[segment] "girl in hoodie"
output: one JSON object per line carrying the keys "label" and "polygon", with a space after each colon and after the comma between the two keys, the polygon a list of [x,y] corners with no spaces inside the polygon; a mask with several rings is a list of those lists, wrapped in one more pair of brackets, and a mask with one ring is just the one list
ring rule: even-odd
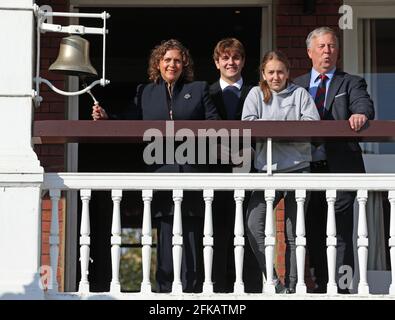
{"label": "girl in hoodie", "polygon": [[[290,64],[286,56],[281,51],[273,51],[267,53],[263,58],[260,68],[262,79],[257,87],[252,88],[247,96],[243,107],[242,120],[321,120],[314,101],[310,95],[305,89],[289,82]],[[297,281],[296,252],[295,240],[296,236],[296,218],[297,208],[294,191],[276,191],[273,206],[277,205],[280,200],[284,198],[285,208],[285,232],[286,251],[285,258],[286,264],[285,289],[278,280],[275,271],[276,293],[294,293]],[[251,196],[247,211],[247,234],[252,248],[257,258],[262,272],[266,273],[265,258],[265,234],[266,204],[263,191],[254,191]],[[311,151],[310,143],[273,143],[272,148],[272,172],[298,173],[310,171]],[[258,172],[267,172],[266,153],[266,142],[256,142],[254,165]]]}

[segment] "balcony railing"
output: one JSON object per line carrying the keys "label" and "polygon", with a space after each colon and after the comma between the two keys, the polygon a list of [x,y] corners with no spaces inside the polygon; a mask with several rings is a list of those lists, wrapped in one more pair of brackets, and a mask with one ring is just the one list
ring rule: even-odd
{"label": "balcony railing", "polygon": [[[158,299],[168,299],[168,295],[152,293],[149,277],[151,266],[152,234],[150,207],[154,190],[172,190],[175,208],[173,231],[173,253],[174,281],[171,295],[188,298],[191,294],[183,294],[180,276],[182,247],[182,222],[181,205],[184,190],[200,190],[205,204],[204,233],[203,237],[205,278],[202,294],[194,294],[194,298],[218,297],[213,291],[213,285],[211,276],[213,248],[212,202],[217,190],[233,190],[236,205],[234,235],[234,244],[236,275],[233,294],[229,294],[228,298],[242,296],[254,299],[262,299],[274,297],[274,284],[271,271],[274,264],[275,237],[273,208],[274,192],[278,190],[295,190],[297,205],[296,241],[297,265],[297,285],[295,298],[315,298],[317,294],[308,294],[304,280],[306,245],[304,213],[304,204],[307,191],[325,190],[328,207],[327,232],[328,281],[326,297],[338,298],[335,279],[336,237],[335,211],[334,206],[337,191],[344,190],[356,191],[358,208],[357,250],[359,275],[358,292],[357,298],[395,298],[395,197],[395,174],[275,174],[271,175],[243,173],[229,174],[209,173],[182,174],[152,173],[45,173],[43,189],[49,191],[52,203],[52,217],[50,243],[50,258],[52,271],[58,268],[59,232],[57,223],[58,205],[61,191],[79,190],[82,203],[81,225],[79,246],[80,250],[81,279],[76,295],[91,295],[88,277],[88,268],[90,256],[90,222],[89,203],[92,190],[111,190],[113,205],[111,247],[112,277],[110,291],[105,295],[123,298],[129,294],[121,293],[119,274],[121,243],[120,204],[124,190],[141,190],[144,207],[141,244],[142,248],[142,266],[143,274],[140,293],[133,294],[140,297]],[[35,124],[34,136],[36,142],[47,143],[90,142],[139,142],[147,129],[156,128],[168,136],[182,128],[189,128],[192,134],[199,135],[198,129],[250,129],[252,139],[261,138],[270,138],[274,140],[319,141],[330,139],[350,139],[360,141],[393,141],[395,137],[395,123],[388,121],[371,121],[368,127],[357,133],[351,131],[346,121],[294,122],[186,121],[174,122],[174,132],[166,134],[166,123],[161,121],[150,122],[142,121],[86,121],[40,121]],[[266,217],[266,251],[267,277],[262,294],[245,294],[242,275],[244,248],[243,205],[244,195],[247,190],[264,190],[268,210]],[[391,257],[392,281],[387,294],[382,296],[370,295],[367,271],[369,240],[366,212],[366,203],[368,199],[368,191],[387,191],[391,209],[388,245]],[[58,286],[54,276],[51,293],[56,293]]]}

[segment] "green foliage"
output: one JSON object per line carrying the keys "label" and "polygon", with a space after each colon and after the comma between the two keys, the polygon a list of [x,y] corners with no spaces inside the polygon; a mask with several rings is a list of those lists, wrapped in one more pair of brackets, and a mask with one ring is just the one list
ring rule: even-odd
{"label": "green foliage", "polygon": [[[142,248],[141,247],[123,247],[121,251],[120,276],[121,290],[125,292],[138,292],[140,289],[142,278]],[[122,229],[122,244],[141,244],[141,229]],[[155,291],[155,282],[156,260],[156,248],[153,247],[151,254],[151,267],[150,278],[153,291]],[[156,233],[153,229],[153,243],[156,243]]]}

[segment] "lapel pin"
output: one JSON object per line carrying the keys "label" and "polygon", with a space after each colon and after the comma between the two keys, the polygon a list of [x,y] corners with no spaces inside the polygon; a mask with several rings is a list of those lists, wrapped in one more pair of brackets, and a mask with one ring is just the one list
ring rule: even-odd
{"label": "lapel pin", "polygon": [[185,100],[186,99],[190,99],[191,98],[191,94],[188,93],[184,95]]}

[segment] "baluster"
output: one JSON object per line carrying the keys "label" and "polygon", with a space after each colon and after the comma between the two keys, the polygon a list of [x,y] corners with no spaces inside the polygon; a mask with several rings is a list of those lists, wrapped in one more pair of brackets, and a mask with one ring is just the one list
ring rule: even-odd
{"label": "baluster", "polygon": [[336,200],[336,190],[326,190],[326,197],[328,205],[327,223],[326,230],[327,237],[326,241],[327,249],[328,278],[327,289],[327,294],[337,294],[337,287],[335,278],[336,272],[336,244],[337,246],[336,231],[335,209],[334,205]]}
{"label": "baluster", "polygon": [[367,272],[368,250],[368,233],[366,213],[366,204],[368,196],[368,190],[358,190],[357,195],[357,200],[359,205],[358,226],[358,238],[357,242],[360,279],[358,287],[358,294],[369,294],[369,288],[367,280]]}
{"label": "baluster", "polygon": [[267,153],[266,157],[267,165],[267,175],[271,176],[272,174],[272,138],[267,138]]}
{"label": "baluster", "polygon": [[120,246],[122,242],[121,235],[121,223],[120,204],[122,197],[122,190],[112,190],[113,209],[112,224],[111,233],[112,231],[111,242],[111,246],[112,274],[112,278],[110,286],[110,293],[120,293],[121,289],[119,278],[119,273],[121,250]]}
{"label": "baluster", "polygon": [[173,190],[174,211],[173,230],[173,236],[172,240],[173,248],[173,260],[174,280],[172,286],[172,293],[177,294],[182,293],[181,271],[182,253],[183,242],[182,231],[182,223],[181,204],[183,196],[183,190]]}
{"label": "baluster", "polygon": [[141,240],[142,246],[142,259],[143,279],[141,285],[141,293],[152,293],[150,278],[151,263],[152,241],[152,234],[151,211],[151,203],[153,195],[153,190],[142,190],[142,196],[144,203],[143,221],[142,230],[142,236]]}
{"label": "baluster", "polygon": [[388,196],[388,200],[389,198],[391,208],[390,211],[390,228],[389,237],[390,235],[389,242],[390,251],[391,271],[392,281],[390,286],[389,293],[391,295],[395,295],[395,191],[389,191]]}
{"label": "baluster", "polygon": [[79,292],[84,293],[89,293],[89,286],[88,275],[89,271],[90,247],[90,228],[89,207],[89,203],[91,196],[91,190],[84,189],[80,191],[81,195],[82,205],[82,211],[80,231],[80,255],[81,275],[81,279],[79,285]]}
{"label": "baluster", "polygon": [[304,206],[306,195],[306,190],[295,190],[295,197],[297,204],[296,234],[296,251],[297,271],[298,279],[297,277],[296,294],[306,294],[307,290],[306,285],[304,280],[305,262],[306,247],[305,226],[305,219]]}
{"label": "baluster", "polygon": [[274,253],[276,238],[275,232],[274,223],[273,202],[275,197],[275,190],[265,190],[266,209],[265,230],[265,246],[266,268],[266,282],[264,286],[264,293],[275,294],[275,285],[273,277],[274,259]]}
{"label": "baluster", "polygon": [[244,246],[245,245],[244,238],[243,210],[243,202],[245,195],[245,190],[234,190],[234,197],[236,204],[235,220],[234,233],[234,241],[235,269],[236,277],[234,285],[234,292],[239,294],[244,293],[243,272]]}
{"label": "baluster", "polygon": [[59,234],[58,211],[58,206],[61,193],[59,189],[51,189],[49,193],[50,194],[52,211],[51,214],[51,222],[49,242],[50,246],[50,263],[51,267],[50,274],[50,282],[48,285],[48,289],[54,292],[58,292],[57,271],[58,267],[59,245]]}
{"label": "baluster", "polygon": [[213,246],[214,242],[213,237],[213,231],[212,208],[212,203],[214,195],[214,191],[212,189],[208,189],[203,191],[203,195],[205,203],[204,235],[203,241],[204,249],[204,260],[205,280],[203,286],[203,293],[209,294],[213,292],[212,271],[213,253]]}

